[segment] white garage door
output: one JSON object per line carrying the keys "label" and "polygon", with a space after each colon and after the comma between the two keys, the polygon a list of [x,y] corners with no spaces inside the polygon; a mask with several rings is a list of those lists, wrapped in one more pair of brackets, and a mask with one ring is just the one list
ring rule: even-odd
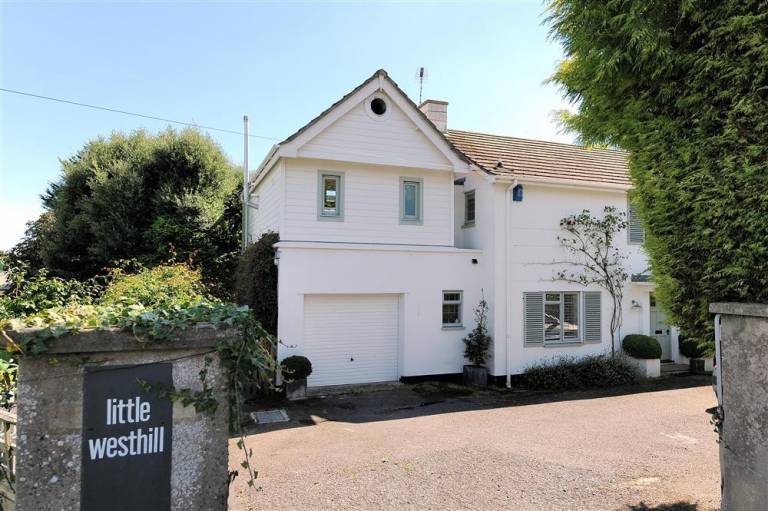
{"label": "white garage door", "polygon": [[398,295],[357,294],[353,295],[304,295],[304,352],[313,365],[313,372],[308,379],[308,386],[318,386],[393,381],[398,379],[397,361],[398,357]]}

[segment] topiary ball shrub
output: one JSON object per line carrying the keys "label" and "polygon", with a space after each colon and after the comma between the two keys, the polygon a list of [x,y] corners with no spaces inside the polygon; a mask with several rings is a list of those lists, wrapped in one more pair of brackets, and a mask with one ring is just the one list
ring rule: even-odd
{"label": "topiary ball shrub", "polygon": [[688,358],[692,359],[703,358],[706,350],[702,348],[696,340],[692,339],[688,339],[681,337],[679,339],[679,347],[680,353]]}
{"label": "topiary ball shrub", "polygon": [[304,356],[291,356],[284,359],[281,363],[283,373],[289,381],[304,379],[308,377],[312,372],[312,366],[310,361]]}
{"label": "topiary ball shrub", "polygon": [[638,334],[631,334],[624,337],[622,344],[623,350],[630,356],[639,359],[659,359],[662,355],[662,349],[660,344],[656,338],[650,336]]}

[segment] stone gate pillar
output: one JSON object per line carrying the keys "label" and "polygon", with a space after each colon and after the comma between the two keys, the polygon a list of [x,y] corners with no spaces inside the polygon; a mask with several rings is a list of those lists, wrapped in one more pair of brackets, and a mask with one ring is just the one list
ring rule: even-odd
{"label": "stone gate pillar", "polygon": [[[238,335],[235,330],[219,330],[202,325],[181,332],[175,340],[142,342],[133,335],[118,331],[90,331],[62,337],[53,341],[50,350],[37,357],[22,357],[19,368],[17,487],[16,510],[23,511],[67,510],[225,510],[228,490],[228,412],[226,379],[214,349],[217,341]],[[158,389],[203,389],[199,371],[207,367],[207,383],[219,405],[212,416],[159,395]]]}
{"label": "stone gate pillar", "polygon": [[721,356],[717,363],[721,374],[723,391],[722,402],[724,416],[720,449],[722,484],[722,511],[763,511],[768,508],[768,304],[716,303],[710,305],[710,312],[721,314]]}

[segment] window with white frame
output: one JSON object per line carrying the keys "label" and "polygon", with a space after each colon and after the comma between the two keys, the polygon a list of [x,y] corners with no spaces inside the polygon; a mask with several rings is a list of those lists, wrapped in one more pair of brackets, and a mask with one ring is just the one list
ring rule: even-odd
{"label": "window with white frame", "polygon": [[443,291],[442,312],[442,323],[443,327],[459,327],[463,326],[462,321],[462,291]]}
{"label": "window with white frame", "polygon": [[579,292],[545,292],[544,303],[544,337],[545,343],[550,342],[576,342],[580,339],[579,330]]}
{"label": "window with white frame", "polygon": [[335,173],[319,172],[319,185],[318,216],[322,219],[332,219],[339,220],[343,218],[343,175],[339,173]]}
{"label": "window with white frame", "polygon": [[465,205],[464,226],[466,227],[475,225],[475,206],[476,202],[475,197],[475,190],[470,190],[472,191],[465,192]]}
{"label": "window with white frame", "polygon": [[541,346],[574,343],[602,343],[602,320],[601,291],[570,292],[548,291],[544,292],[523,292],[524,322],[524,346]]}
{"label": "window with white frame", "polygon": [[400,222],[406,224],[422,224],[423,181],[419,178],[412,178],[400,177]]}

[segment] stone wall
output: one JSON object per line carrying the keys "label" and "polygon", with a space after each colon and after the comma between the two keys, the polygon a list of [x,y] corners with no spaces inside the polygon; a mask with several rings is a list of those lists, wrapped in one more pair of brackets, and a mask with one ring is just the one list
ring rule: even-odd
{"label": "stone wall", "polygon": [[208,378],[219,406],[214,416],[196,412],[192,406],[184,407],[178,400],[172,407],[171,500],[173,510],[225,510],[228,487],[228,412],[226,378],[212,349],[219,340],[237,335],[233,330],[217,330],[204,326],[188,330],[173,341],[141,343],[132,335],[116,331],[86,332],[57,339],[49,352],[37,357],[22,357],[19,376],[18,421],[17,508],[21,511],[64,510],[80,510],[81,492],[81,461],[83,425],[83,373],[86,366],[128,365],[167,362],[172,364],[172,381],[176,388],[202,389],[199,371],[204,367],[204,357],[209,354],[215,358],[209,369]]}
{"label": "stone wall", "polygon": [[710,312],[721,314],[721,359],[717,361],[722,380],[723,395],[722,402],[724,417],[720,450],[722,481],[722,511],[764,511],[768,505],[768,304],[719,303],[710,305]]}

